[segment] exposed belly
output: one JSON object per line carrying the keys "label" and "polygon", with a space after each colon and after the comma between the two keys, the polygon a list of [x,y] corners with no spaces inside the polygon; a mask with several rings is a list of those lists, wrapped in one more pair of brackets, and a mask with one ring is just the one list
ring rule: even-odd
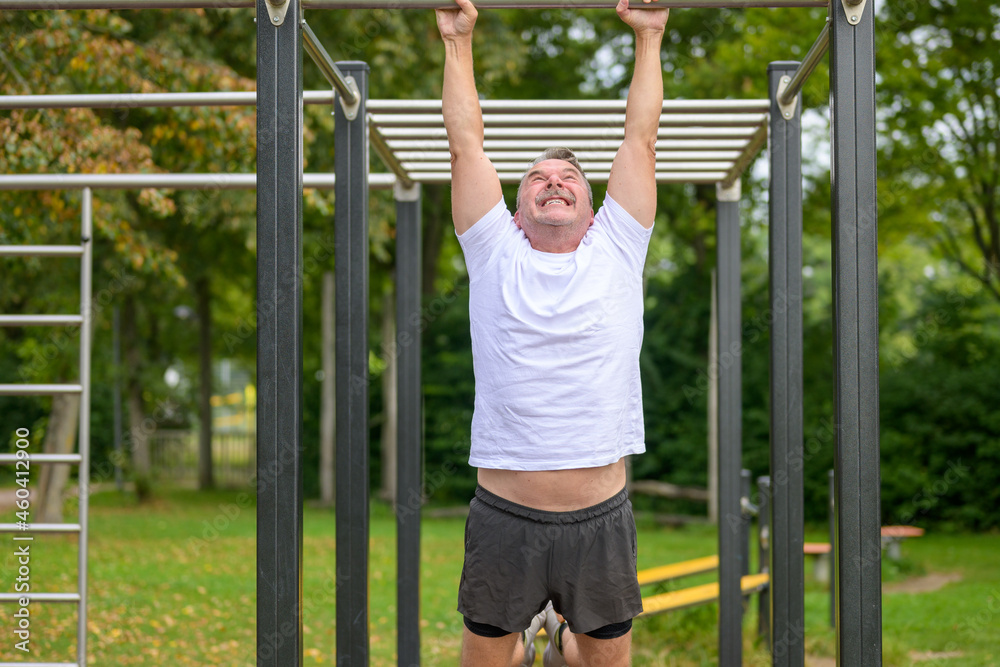
{"label": "exposed belly", "polygon": [[478,483],[492,493],[515,503],[529,507],[549,511],[569,511],[590,507],[616,495],[626,484],[626,472],[624,458],[616,462],[602,467],[548,471],[520,471],[479,468],[478,473]]}

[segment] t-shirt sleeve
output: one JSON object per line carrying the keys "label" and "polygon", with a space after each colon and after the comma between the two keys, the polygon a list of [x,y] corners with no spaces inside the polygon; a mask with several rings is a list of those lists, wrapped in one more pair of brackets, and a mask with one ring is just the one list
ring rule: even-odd
{"label": "t-shirt sleeve", "polygon": [[603,205],[596,215],[591,233],[595,233],[606,238],[627,267],[632,270],[641,271],[644,267],[648,246],[652,233],[652,228],[646,229],[607,194]]}
{"label": "t-shirt sleeve", "polygon": [[462,234],[455,233],[463,250],[467,269],[470,279],[475,279],[480,271],[486,267],[497,250],[505,244],[512,242],[521,231],[513,221],[513,217],[508,210],[502,198],[491,210]]}

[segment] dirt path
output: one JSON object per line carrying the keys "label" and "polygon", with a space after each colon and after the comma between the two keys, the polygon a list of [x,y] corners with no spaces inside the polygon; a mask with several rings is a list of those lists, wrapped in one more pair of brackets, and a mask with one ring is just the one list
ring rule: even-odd
{"label": "dirt path", "polygon": [[936,591],[948,584],[959,581],[963,578],[959,573],[932,573],[922,577],[912,578],[902,581],[885,584],[883,587],[883,593],[905,593],[914,594],[931,592]]}

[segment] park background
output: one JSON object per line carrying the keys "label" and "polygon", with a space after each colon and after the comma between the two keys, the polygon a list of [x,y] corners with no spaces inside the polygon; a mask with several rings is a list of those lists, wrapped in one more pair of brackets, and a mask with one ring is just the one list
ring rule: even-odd
{"label": "park background", "polygon": [[[881,468],[883,524],[916,524],[930,533],[887,578],[920,576],[938,567],[934,555],[994,548],[1000,520],[1000,68],[1000,2],[910,0],[877,4]],[[241,619],[234,644],[189,663],[246,664],[252,661],[254,392],[256,337],[254,193],[207,189],[195,191],[100,191],[95,194],[92,442],[94,605],[95,652],[128,642],[114,636],[115,615],[100,622],[99,574],[109,553],[139,562],[143,544],[162,544],[159,558],[178,550],[200,566],[213,562],[236,581],[208,606]],[[119,11],[0,12],[0,94],[251,90],[255,79],[255,25],[245,10]],[[632,478],[706,488],[711,275],[714,268],[714,187],[661,185],[657,221],[646,264],[646,330],[641,360],[648,453],[632,459]],[[136,109],[1,112],[0,173],[251,172],[255,170],[255,120],[253,108]],[[476,482],[466,463],[473,398],[467,279],[451,225],[447,186],[424,186],[422,278],[426,496],[429,510],[467,503]],[[489,10],[481,13],[475,42],[479,92],[488,99],[623,98],[631,73],[631,34],[610,10]],[[821,538],[827,515],[827,476],[834,450],[827,59],[804,88],[804,412],[806,517]],[[663,45],[666,98],[765,98],[767,62],[802,58],[825,20],[825,9],[674,10]],[[371,98],[438,99],[443,56],[431,11],[309,11],[308,20],[335,59],[369,62]],[[394,207],[390,193],[371,192],[371,483],[376,502],[373,542],[392,539],[394,412]],[[768,329],[766,160],[760,158],[743,182],[743,464],[756,476],[768,473]],[[333,568],[332,517],[319,492],[322,275],[333,269],[332,193],[306,190],[304,213],[304,483],[314,505],[307,514],[307,543],[328,557],[313,569]],[[4,259],[0,261],[0,313],[78,313],[78,264],[69,261]],[[80,192],[0,192],[0,245],[78,243]],[[0,376],[3,382],[63,382],[75,379],[77,338],[72,329],[0,329]],[[35,452],[72,443],[78,406],[73,399],[0,399],[0,447],[11,452],[16,428],[30,427]],[[975,568],[963,578],[985,591],[949,627],[971,647],[1000,637],[995,603],[1000,596]],[[306,106],[306,171],[333,172],[331,110]],[[704,502],[635,498],[653,544],[657,517],[705,516]],[[713,552],[711,531],[695,521],[671,536],[655,563],[681,559],[685,538]],[[48,566],[62,587],[72,586],[75,540],[52,539]],[[39,494],[36,510],[73,516],[72,479],[45,481],[57,502]],[[453,519],[428,520],[424,549],[456,550]],[[456,635],[449,579],[427,607],[441,606],[441,637]],[[203,614],[183,619],[133,601],[126,609],[145,609],[146,622],[187,627]],[[708,635],[690,659],[711,661],[712,612],[689,616]],[[114,388],[121,388],[123,457],[115,456]],[[990,664],[991,652],[932,658],[946,664]],[[186,664],[138,652],[134,663],[111,651],[118,664]],[[212,443],[212,479],[198,469],[198,451]],[[305,89],[327,88],[318,69],[305,65]],[[137,580],[135,596],[166,567],[159,561]],[[118,313],[122,361],[113,363],[114,312]],[[392,567],[373,565],[373,581],[390,576]],[[71,645],[52,631],[53,652]],[[121,579],[125,566],[106,571],[110,581]],[[4,468],[2,484],[13,487],[13,473]],[[428,544],[440,528],[444,546]],[[126,491],[117,493],[115,463]],[[932,655],[961,652],[928,646]]]}

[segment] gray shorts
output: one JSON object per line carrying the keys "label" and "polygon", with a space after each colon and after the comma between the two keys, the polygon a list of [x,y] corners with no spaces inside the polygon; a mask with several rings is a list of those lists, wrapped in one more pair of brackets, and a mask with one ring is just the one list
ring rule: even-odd
{"label": "gray shorts", "polygon": [[544,608],[548,600],[552,600],[554,608],[565,617],[572,633],[587,633],[610,624],[628,621],[642,612],[642,600],[637,578],[637,539],[632,507],[625,489],[615,496],[594,506],[569,512],[543,511],[515,504],[477,486],[465,529],[465,559],[459,591],[458,611],[472,621],[516,632],[527,628],[532,617]]}

